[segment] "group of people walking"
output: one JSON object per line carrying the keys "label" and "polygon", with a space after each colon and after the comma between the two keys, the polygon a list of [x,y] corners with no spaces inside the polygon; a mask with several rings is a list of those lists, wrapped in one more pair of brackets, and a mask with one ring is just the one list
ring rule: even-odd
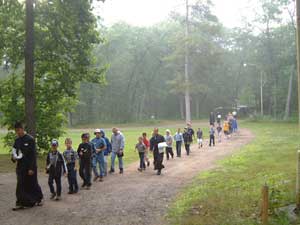
{"label": "group of people walking", "polygon": [[[51,140],[51,151],[47,154],[46,163],[46,172],[48,175],[48,183],[51,194],[50,199],[60,200],[62,191],[61,177],[64,176],[68,177],[69,189],[68,194],[75,194],[79,191],[79,187],[77,179],[77,172],[79,167],[79,175],[82,180],[81,189],[89,190],[92,184],[92,170],[94,175],[93,182],[97,181],[102,182],[107,175],[115,173],[115,160],[118,159],[119,171],[120,175],[124,173],[124,167],[123,160],[125,144],[125,138],[121,131],[117,128],[113,128],[111,138],[107,138],[103,129],[96,129],[94,132],[95,137],[91,140],[89,132],[81,134],[81,142],[76,150],[74,150],[71,138],[65,138],[65,150],[61,153],[59,150],[60,146],[58,140]],[[14,144],[12,152],[12,161],[17,163],[16,174],[17,174],[16,205],[12,210],[17,210],[42,205],[43,193],[38,183],[37,174],[36,149],[34,138],[26,133],[21,123],[15,123],[15,130],[17,137]],[[182,133],[180,127],[173,136],[168,128],[164,136],[160,134],[158,128],[154,129],[149,141],[146,133],[142,133],[135,147],[140,159],[139,164],[138,171],[143,172],[150,164],[149,156],[151,152],[153,155],[153,162],[154,168],[159,176],[165,167],[163,163],[165,153],[167,159],[174,158],[173,145],[175,142],[176,150],[176,156],[180,158],[182,154],[182,144],[185,147],[186,155],[190,155],[191,151],[190,146],[196,137],[199,149],[203,147],[203,131],[199,128],[196,133],[193,130],[189,122]],[[237,120],[235,114],[228,114],[224,121],[223,130],[227,138],[230,134],[237,131]],[[210,136],[209,146],[215,145],[215,126],[214,115],[211,114],[210,121],[209,138]],[[221,123],[221,115],[217,114],[217,124],[218,140],[220,141],[222,128]],[[110,168],[108,172],[108,159],[109,155],[111,159]]]}

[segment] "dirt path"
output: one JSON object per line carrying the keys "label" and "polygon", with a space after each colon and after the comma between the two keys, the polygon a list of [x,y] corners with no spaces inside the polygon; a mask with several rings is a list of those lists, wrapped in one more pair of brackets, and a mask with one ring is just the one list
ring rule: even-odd
{"label": "dirt path", "polygon": [[165,224],[164,217],[166,213],[168,206],[172,201],[181,188],[189,184],[192,180],[192,178],[201,172],[215,167],[218,160],[230,155],[236,151],[242,146],[253,140],[254,136],[249,130],[242,129],[238,135],[233,137],[230,141],[225,140],[220,144],[213,148],[209,148],[206,143],[204,149],[198,150],[197,146],[193,146],[191,155],[188,157],[176,158],[172,160],[164,162],[166,168],[163,172],[163,176],[156,176],[152,168],[141,174],[136,170],[138,164],[135,163],[126,168],[124,175],[115,174],[110,176],[102,183],[93,184],[92,189],[88,191],[81,191],[76,195],[70,196],[66,194],[67,190],[66,180],[64,180],[62,201],[56,202],[49,200],[49,193],[46,176],[40,175],[39,181],[42,186],[46,200],[44,206],[17,212],[10,211],[14,202],[15,178],[14,174],[0,174],[0,225],[13,225],[17,224],[30,225],[90,225],[94,224],[121,225],[159,225]]}

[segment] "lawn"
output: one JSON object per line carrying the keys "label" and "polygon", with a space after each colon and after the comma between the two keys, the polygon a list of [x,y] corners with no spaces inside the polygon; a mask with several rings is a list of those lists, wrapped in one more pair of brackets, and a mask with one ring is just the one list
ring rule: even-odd
{"label": "lawn", "polygon": [[[133,162],[138,161],[138,155],[135,151],[135,145],[139,136],[144,132],[148,133],[148,138],[151,137],[152,132],[153,128],[146,124],[144,129],[142,125],[137,126],[135,124],[131,126],[129,124],[128,127],[120,128],[125,137],[125,152],[124,159],[125,165]],[[70,137],[73,141],[73,146],[75,150],[79,144],[81,140],[80,135],[85,132],[89,132],[93,138],[93,129],[83,128],[79,129],[67,129],[65,135],[59,139],[60,147],[60,151],[64,151],[64,141],[66,137]],[[10,156],[8,155],[9,149],[3,147],[0,151],[0,172],[11,172],[15,166],[14,164],[10,163]],[[170,125],[167,125],[165,121],[160,124],[156,124],[156,126],[159,126],[160,133],[164,135],[167,128],[171,130],[172,134],[175,134],[177,127],[178,122],[170,122]],[[39,168],[44,170],[45,164],[45,158],[42,156],[40,156],[38,162],[39,160]],[[110,139],[111,133],[111,128],[107,128],[105,131],[108,138]],[[0,145],[3,146],[2,140],[3,134],[0,134]],[[194,123],[195,127],[199,126],[199,123]],[[207,137],[208,128],[205,128],[206,135]],[[184,127],[184,123],[183,123],[181,127]],[[166,127],[160,127],[164,125]]]}
{"label": "lawn", "polygon": [[172,204],[167,217],[171,224],[200,225],[250,225],[259,224],[261,191],[262,186],[266,183],[270,186],[270,200],[271,224],[282,225],[289,224],[287,217],[284,213],[277,213],[275,209],[281,206],[289,205],[295,201],[296,152],[299,142],[299,132],[296,124],[282,123],[273,123],[245,123],[242,125],[249,128],[255,133],[256,137],[254,141],[241,149],[241,151],[232,157],[220,162],[221,167],[212,171],[200,174],[189,187],[187,187],[177,196],[176,201]]}

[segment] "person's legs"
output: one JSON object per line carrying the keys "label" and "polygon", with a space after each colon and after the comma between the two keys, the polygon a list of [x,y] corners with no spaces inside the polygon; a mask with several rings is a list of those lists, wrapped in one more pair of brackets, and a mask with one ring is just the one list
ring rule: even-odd
{"label": "person's legs", "polygon": [[144,153],[143,152],[139,152],[140,163],[139,168],[140,170],[144,168]]}
{"label": "person's legs", "polygon": [[173,149],[174,148],[170,147],[170,153],[172,158],[174,158],[174,154]]}
{"label": "person's legs", "polygon": [[94,181],[96,181],[99,176],[97,165],[98,163],[98,156],[94,156],[92,159],[92,166],[94,174]]}
{"label": "person's legs", "polygon": [[104,157],[104,176],[107,176],[107,167],[108,161],[108,157],[106,154]]}
{"label": "person's legs", "polygon": [[187,144],[187,155],[191,154],[190,153],[190,144]]}
{"label": "person's legs", "polygon": [[100,173],[100,178],[104,178],[103,177],[105,174],[105,163],[104,156],[103,152],[99,155],[99,159]]}
{"label": "person's legs", "polygon": [[166,153],[166,157],[168,161],[169,159],[169,147],[166,147],[165,149]]}
{"label": "person's legs", "polygon": [[48,181],[49,189],[50,187],[50,192],[53,194],[55,194],[55,191],[53,183],[54,181],[54,177],[50,174],[49,173]]}
{"label": "person's legs", "polygon": [[210,135],[209,147],[210,145],[211,147],[212,141],[212,135]]}
{"label": "person's legs", "polygon": [[161,173],[161,171],[164,167],[165,166],[161,163],[163,163],[164,153],[160,153],[157,158],[157,171],[158,169],[157,175],[160,175]]}
{"label": "person's legs", "polygon": [[110,171],[111,173],[115,171],[114,169],[115,165],[115,163],[116,153],[114,152],[112,152],[111,157],[111,170]]}
{"label": "person's legs", "polygon": [[123,172],[123,157],[118,157],[119,168],[121,175]]}
{"label": "person's legs", "polygon": [[87,186],[91,186],[91,162],[89,161],[88,160],[85,164],[85,177]]}
{"label": "person's legs", "polygon": [[55,179],[56,187],[56,192],[58,197],[62,196],[61,195],[62,186],[61,185],[61,176],[58,176],[53,179]]}
{"label": "person's legs", "polygon": [[73,177],[72,175],[73,190],[75,193],[78,192],[79,187],[78,189],[77,175],[77,171],[75,169],[72,171]]}
{"label": "person's legs", "polygon": [[79,174],[81,178],[83,181],[83,186],[87,185],[86,184],[85,181],[84,166],[83,160],[80,160]]}
{"label": "person's legs", "polygon": [[73,173],[74,169],[71,168],[71,165],[67,165],[68,173],[67,178],[68,176],[69,191],[71,194],[74,190],[74,178],[73,180],[74,175]]}
{"label": "person's legs", "polygon": [[215,136],[214,135],[212,136],[213,146],[215,146]]}
{"label": "person's legs", "polygon": [[181,158],[181,151],[182,141],[180,141],[178,145],[179,158],[180,156]]}

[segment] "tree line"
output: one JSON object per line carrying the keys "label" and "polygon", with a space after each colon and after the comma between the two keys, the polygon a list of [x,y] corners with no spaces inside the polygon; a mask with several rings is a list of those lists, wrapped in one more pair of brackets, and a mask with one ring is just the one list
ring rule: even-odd
{"label": "tree line", "polygon": [[[107,121],[126,122],[142,120],[148,120],[153,116],[160,119],[184,119],[184,91],[187,84],[191,89],[192,119],[206,118],[209,112],[218,107],[230,108],[245,105],[252,109],[252,113],[260,114],[262,104],[264,116],[272,117],[278,119],[288,119],[296,111],[297,93],[296,95],[295,18],[294,2],[286,0],[260,0],[256,7],[257,15],[253,20],[243,22],[243,27],[229,28],[225,27],[212,12],[212,1],[199,1],[191,6],[190,35],[188,39],[184,35],[185,20],[184,16],[178,13],[172,13],[168,20],[150,27],[135,27],[122,22],[109,27],[102,27],[101,32],[105,40],[93,51],[99,65],[108,65],[106,76],[106,85],[101,87],[86,83],[82,83],[80,87],[80,101],[71,117],[73,123],[91,123],[97,121]],[[184,79],[184,46],[187,41],[190,54],[190,82],[186,83]],[[263,91],[261,99],[261,83]]]}
{"label": "tree line", "polygon": [[[184,90],[188,85],[191,92],[192,119],[207,118],[209,113],[217,107],[229,108],[246,105],[258,114],[263,111],[264,115],[278,119],[289,119],[296,110],[297,97],[296,93],[295,26],[295,9],[293,0],[258,0],[256,18],[244,21],[242,27],[232,28],[225,27],[212,12],[213,3],[209,0],[200,0],[190,6],[189,37],[185,37],[185,16],[174,11],[167,20],[150,27],[137,27],[121,22],[106,28],[93,13],[93,1],[81,0],[64,1],[56,0],[36,1],[34,10],[35,22],[35,43],[34,60],[37,133],[38,146],[42,149],[48,148],[50,138],[57,138],[62,134],[64,126],[68,123],[72,125],[99,122],[110,122],[119,123],[155,119],[184,119]],[[0,99],[1,125],[11,130],[16,120],[24,121],[24,64],[25,14],[24,2],[16,0],[0,0],[0,55],[1,59],[0,80]],[[189,44],[190,82],[185,82],[184,74],[185,43]],[[6,142],[10,144],[13,134],[7,133]],[[261,85],[263,92],[261,96]]]}

